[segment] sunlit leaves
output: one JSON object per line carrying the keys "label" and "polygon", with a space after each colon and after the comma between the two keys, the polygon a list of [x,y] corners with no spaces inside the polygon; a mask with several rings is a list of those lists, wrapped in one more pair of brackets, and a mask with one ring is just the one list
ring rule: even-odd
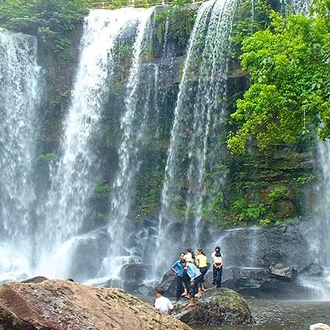
{"label": "sunlit leaves", "polygon": [[251,85],[244,95],[244,98],[237,102],[237,111],[230,117],[239,123],[239,129],[235,132],[231,132],[228,141],[228,146],[234,154],[244,154],[251,143],[261,150],[269,149],[280,143],[292,143],[301,140],[306,133],[317,133],[321,139],[330,135],[329,95],[330,87],[330,37],[326,15],[317,15],[314,9],[314,16],[305,16],[301,14],[290,15],[283,17],[277,13],[272,13],[272,23],[267,30],[257,32],[243,41],[241,60],[242,67],[250,73]]}

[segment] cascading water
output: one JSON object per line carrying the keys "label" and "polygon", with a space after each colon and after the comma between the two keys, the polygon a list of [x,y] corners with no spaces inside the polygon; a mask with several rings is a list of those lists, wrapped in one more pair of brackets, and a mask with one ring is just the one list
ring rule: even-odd
{"label": "cascading water", "polygon": [[[211,199],[220,199],[225,179],[223,169],[225,150],[223,136],[227,113],[226,107],[228,62],[227,56],[234,12],[239,1],[219,0],[201,3],[190,42],[176,104],[167,161],[158,228],[134,225],[136,182],[142,166],[148,163],[152,173],[156,172],[150,156],[150,144],[159,142],[158,116],[165,116],[160,105],[162,84],[173,85],[173,55],[166,40],[167,22],[162,57],[158,62],[150,62],[149,57],[154,30],[153,21],[154,10],[128,8],[115,11],[93,10],[87,18],[81,45],[80,59],[71,99],[64,125],[58,161],[51,165],[49,194],[38,204],[37,215],[31,214],[36,202],[32,178],[34,169],[36,134],[32,128],[36,126],[36,117],[39,69],[36,63],[36,43],[34,38],[0,31],[0,40],[0,67],[1,81],[6,83],[0,86],[1,131],[1,180],[0,247],[1,251],[0,272],[65,278],[70,276],[81,281],[98,278],[117,278],[124,263],[158,260],[169,260],[155,269],[154,275],[158,279],[169,267],[170,261],[185,247],[203,247],[208,253],[220,239],[210,241],[201,220],[207,204],[212,205]],[[107,228],[94,228],[89,224],[90,200],[101,174],[101,160],[93,138],[99,134],[100,122],[106,105],[113,105],[109,93],[116,76],[115,49],[126,28],[134,35],[131,63],[124,63],[130,68],[124,96],[120,95],[119,108],[125,108],[121,120],[119,145],[112,144],[118,149],[113,161],[116,167],[111,176],[110,212]],[[248,238],[251,256],[258,250],[255,239],[258,229],[253,228]],[[316,262],[328,268],[328,256],[322,253]],[[248,266],[255,267],[253,256],[247,262]],[[324,168],[324,175],[326,183],[328,169]],[[316,253],[321,245],[312,246]],[[167,77],[165,71],[171,71],[172,77]],[[178,210],[185,210],[183,215],[178,216]],[[158,162],[159,171],[164,170]],[[330,154],[322,150],[323,155]]]}
{"label": "cascading water", "polygon": [[[206,2],[201,5],[191,37],[186,59],[176,107],[166,168],[164,186],[162,194],[162,208],[159,217],[159,240],[154,255],[161,254],[167,260],[172,260],[175,255],[184,248],[190,246],[196,247],[204,244],[201,240],[203,229],[201,220],[204,198],[214,198],[215,196],[205,196],[205,186],[218,193],[221,189],[224,181],[224,176],[220,169],[224,153],[223,144],[219,143],[219,136],[224,132],[223,125],[226,114],[225,100],[227,95],[226,76],[228,68],[227,54],[235,9],[237,5],[237,1],[229,1],[220,0]],[[186,210],[182,227],[178,231],[176,210],[182,208]],[[160,275],[168,265],[164,265],[162,269],[158,269]],[[215,175],[211,178],[206,175],[211,172]],[[164,250],[163,245],[166,239],[166,247],[171,247]],[[172,242],[168,242],[169,237],[172,237]]]}
{"label": "cascading water", "polygon": [[330,292],[329,288],[330,278],[330,254],[329,243],[330,221],[330,193],[329,189],[330,183],[330,141],[318,141],[317,143],[319,159],[318,159],[321,172],[321,176],[318,181],[317,190],[317,197],[318,205],[315,205],[315,209],[314,222],[308,233],[308,238],[309,246],[315,258],[314,263],[320,265],[324,270],[323,277],[314,278],[313,281],[307,280],[305,284],[306,285],[311,287],[319,292],[319,299],[330,300]]}
{"label": "cascading water", "polygon": [[292,0],[292,7],[293,7],[295,12],[299,12],[305,14],[307,14],[308,13],[311,2],[311,0]]}
{"label": "cascading water", "polygon": [[139,11],[139,21],[136,38],[133,49],[133,59],[126,88],[127,91],[125,99],[125,112],[121,119],[121,129],[122,135],[121,142],[118,149],[118,170],[112,185],[112,190],[110,198],[110,212],[108,228],[110,239],[109,251],[108,256],[104,259],[102,268],[99,273],[101,277],[104,276],[115,278],[118,276],[122,265],[132,261],[141,261],[142,256],[135,243],[134,232],[132,229],[132,219],[129,221],[129,213],[131,209],[136,177],[139,171],[142,161],[140,153],[149,138],[150,122],[157,113],[157,102],[154,101],[158,94],[155,91],[158,74],[158,70],[157,65],[149,64],[143,64],[142,59],[148,49],[144,48],[151,43],[153,27],[151,18],[155,8],[147,9]]}
{"label": "cascading water", "polygon": [[328,247],[328,242],[329,240],[328,235],[330,232],[330,193],[329,189],[330,183],[330,142],[328,141],[322,142],[318,140],[319,161],[322,172],[322,176],[320,181],[319,190],[318,188],[321,204],[319,212],[321,213],[321,224],[320,229],[317,236],[317,240],[312,243],[316,243],[314,247],[315,255],[315,261],[324,267],[330,268],[330,250]]}
{"label": "cascading water", "polygon": [[293,12],[296,13],[308,14],[310,5],[311,4],[311,0],[282,0],[281,3],[284,12],[288,11],[286,7],[289,6],[291,7]]}
{"label": "cascading water", "polygon": [[36,143],[37,111],[39,99],[41,93],[39,81],[40,77],[40,68],[37,64],[37,43],[36,38],[21,34],[12,33],[4,30],[0,30],[0,146],[0,250],[1,254],[0,267],[1,280],[8,278],[15,278],[30,270],[34,250],[33,231],[35,227],[33,210],[35,206],[36,198],[33,178],[36,155]]}
{"label": "cascading water", "polygon": [[[51,177],[51,186],[46,204],[39,212],[39,218],[44,217],[43,225],[39,227],[37,247],[42,252],[38,260],[38,272],[47,276],[65,277],[70,276],[70,268],[80,244],[87,240],[92,247],[94,239],[93,233],[81,235],[82,228],[87,221],[90,210],[88,200],[91,196],[98,180],[99,166],[97,154],[93,145],[93,136],[97,133],[102,112],[108,93],[108,85],[113,77],[113,50],[116,41],[122,34],[126,27],[136,23],[140,15],[139,11],[129,8],[114,11],[92,10],[86,20],[81,45],[80,61],[74,84],[71,102],[64,125],[60,160],[54,166]],[[79,278],[89,277],[88,270],[92,266],[86,264],[84,269],[79,269]]]}

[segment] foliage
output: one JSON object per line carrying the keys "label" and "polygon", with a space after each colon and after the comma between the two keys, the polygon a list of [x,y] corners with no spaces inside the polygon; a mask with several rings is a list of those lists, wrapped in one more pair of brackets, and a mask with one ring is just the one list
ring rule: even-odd
{"label": "foliage", "polygon": [[268,194],[269,200],[274,203],[275,202],[279,200],[281,200],[289,197],[290,192],[289,191],[286,187],[274,187]]}
{"label": "foliage", "polygon": [[232,55],[236,59],[241,53],[241,46],[244,39],[252,35],[257,31],[261,30],[265,30],[270,24],[270,20],[271,6],[266,1],[262,0],[250,1],[252,0],[245,0],[241,2],[240,6],[238,6],[235,20],[233,24],[233,30],[231,39],[232,45],[234,51]]}
{"label": "foliage", "polygon": [[4,27],[14,31],[37,35],[39,40],[45,47],[49,47],[56,52],[60,52],[70,44],[67,38],[68,33],[74,30],[75,27],[82,22],[84,16],[87,12],[86,10],[92,5],[93,1],[89,0],[32,0],[28,1],[20,0],[8,0],[10,1],[0,2],[0,24]]}
{"label": "foliage", "polygon": [[147,166],[146,170],[141,172],[138,176],[138,180],[139,184],[137,188],[136,205],[136,219],[140,220],[147,215],[153,214],[157,213],[159,203],[160,195],[164,178],[164,172],[160,170],[153,170]]}
{"label": "foliage", "polygon": [[263,217],[267,212],[266,206],[262,203],[254,202],[250,201],[246,198],[243,195],[236,200],[232,203],[232,209],[235,216],[236,221],[236,225],[243,225],[241,224],[247,225],[253,223]]}
{"label": "foliage", "polygon": [[41,155],[38,157],[38,161],[42,162],[46,162],[46,163],[56,160],[58,160],[58,155],[57,155],[53,153],[49,153]]}
{"label": "foliage", "polygon": [[243,53],[241,57],[242,68],[250,72],[251,80],[251,87],[245,92],[244,98],[237,101],[237,111],[230,116],[239,123],[238,131],[229,133],[228,146],[233,154],[244,154],[251,142],[256,144],[259,150],[267,150],[280,143],[293,143],[303,140],[307,134],[316,133],[322,139],[328,138],[330,131],[330,105],[329,101],[330,71],[329,59],[330,49],[329,18],[329,5],[327,1],[315,0],[312,7],[312,14],[308,16],[300,14],[289,14],[286,18],[277,13],[273,12],[271,16],[272,20],[270,27],[263,31],[259,31],[244,40],[242,46]]}
{"label": "foliage", "polygon": [[161,44],[163,41],[164,32],[167,30],[166,25],[168,26],[167,37],[170,39],[183,49],[185,49],[195,21],[196,17],[196,10],[191,9],[189,6],[183,6],[186,2],[185,0],[176,2],[178,5],[169,6],[163,10],[159,11],[156,16],[158,42]]}
{"label": "foliage", "polygon": [[97,195],[108,194],[111,189],[110,184],[108,182],[99,180],[101,181],[98,181],[94,189],[94,195]]}

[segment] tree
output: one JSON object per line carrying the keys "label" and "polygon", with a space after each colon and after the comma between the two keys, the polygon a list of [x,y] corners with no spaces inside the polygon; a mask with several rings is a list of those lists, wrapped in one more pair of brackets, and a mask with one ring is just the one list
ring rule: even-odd
{"label": "tree", "polygon": [[261,151],[272,148],[277,144],[298,142],[312,134],[317,134],[320,139],[326,139],[330,134],[330,65],[329,0],[315,0],[311,6],[310,15],[296,14],[290,14],[285,17],[274,11],[271,15],[272,21],[270,27],[265,30],[257,32],[243,41],[242,46],[243,53],[240,57],[242,68],[250,73],[251,85],[242,98],[237,101],[237,110],[230,117],[238,124],[238,128],[235,132],[231,132],[228,139],[228,146],[233,154],[244,154],[251,142]]}
{"label": "tree", "polygon": [[94,1],[90,0],[9,0],[0,3],[0,25],[11,30],[34,35],[37,35],[40,42],[50,49],[52,49],[56,52],[60,52],[70,44],[67,37],[70,32],[74,30],[76,26],[82,23],[84,18]]}

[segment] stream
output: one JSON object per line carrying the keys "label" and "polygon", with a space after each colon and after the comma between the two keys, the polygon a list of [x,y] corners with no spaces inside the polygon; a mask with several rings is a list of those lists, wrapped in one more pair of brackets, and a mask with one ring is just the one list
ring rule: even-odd
{"label": "stream", "polygon": [[204,326],[192,328],[196,330],[214,330],[218,329],[229,330],[309,330],[311,324],[322,323],[330,325],[330,301],[300,301],[266,300],[250,300],[246,299],[256,323],[252,325],[237,325],[216,327]]}

